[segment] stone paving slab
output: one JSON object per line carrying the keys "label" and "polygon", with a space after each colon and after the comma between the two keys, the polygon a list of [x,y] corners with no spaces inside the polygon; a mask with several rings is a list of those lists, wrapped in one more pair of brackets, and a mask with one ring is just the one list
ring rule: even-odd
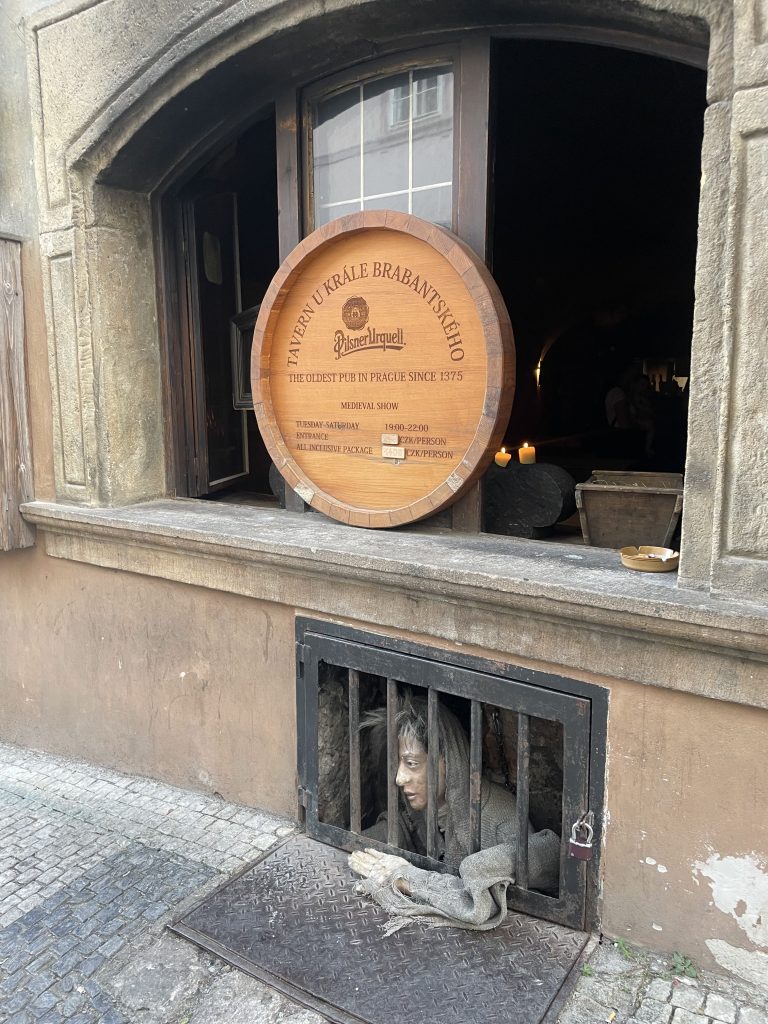
{"label": "stone paving slab", "polygon": [[[322,1018],[166,931],[166,924],[231,875],[297,829],[293,821],[160,783],[10,746],[0,744],[0,1020],[5,1024],[323,1024]],[[702,973],[696,980],[674,978],[663,959],[605,942],[593,954],[558,1024],[768,1024],[768,995],[739,981]]]}

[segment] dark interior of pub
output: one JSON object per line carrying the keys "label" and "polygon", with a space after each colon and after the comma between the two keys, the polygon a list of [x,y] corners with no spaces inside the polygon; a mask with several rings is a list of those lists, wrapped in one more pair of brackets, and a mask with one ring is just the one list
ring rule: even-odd
{"label": "dark interior of pub", "polygon": [[595,469],[682,472],[684,468],[693,307],[701,144],[705,103],[705,72],[678,63],[618,49],[562,43],[506,41],[496,44],[495,149],[492,180],[492,269],[506,302],[514,328],[517,353],[516,395],[506,438],[512,448],[526,440],[536,443],[539,458],[565,467],[579,483]]}

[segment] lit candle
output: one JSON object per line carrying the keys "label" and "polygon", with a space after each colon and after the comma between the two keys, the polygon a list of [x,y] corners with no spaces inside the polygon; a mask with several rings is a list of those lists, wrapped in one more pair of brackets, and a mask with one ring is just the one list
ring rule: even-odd
{"label": "lit candle", "polygon": [[521,464],[526,465],[535,464],[536,460],[536,450],[534,446],[530,446],[526,441],[523,446],[518,450],[519,460]]}
{"label": "lit candle", "polygon": [[495,464],[501,467],[506,467],[509,462],[511,458],[511,454],[506,452],[506,450],[503,446],[500,451],[496,453],[495,458]]}

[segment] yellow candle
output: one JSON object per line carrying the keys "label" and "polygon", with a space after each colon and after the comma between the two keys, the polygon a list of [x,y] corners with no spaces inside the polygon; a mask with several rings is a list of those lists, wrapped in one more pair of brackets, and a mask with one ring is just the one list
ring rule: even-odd
{"label": "yellow candle", "polygon": [[536,450],[534,446],[530,446],[526,441],[523,446],[518,451],[519,459],[520,463],[525,465],[534,464],[536,461]]}
{"label": "yellow candle", "polygon": [[495,464],[501,467],[506,467],[509,462],[511,458],[511,454],[506,452],[506,450],[503,446],[500,451],[496,453],[495,458]]}

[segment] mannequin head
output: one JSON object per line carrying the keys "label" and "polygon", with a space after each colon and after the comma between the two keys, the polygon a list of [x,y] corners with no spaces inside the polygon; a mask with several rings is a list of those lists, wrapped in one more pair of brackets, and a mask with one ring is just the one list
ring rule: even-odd
{"label": "mannequin head", "polygon": [[[411,809],[415,811],[427,811],[428,773],[428,749],[427,702],[419,698],[410,698],[403,703],[397,715],[398,741],[398,765],[396,781]],[[441,727],[440,732],[440,754],[438,762],[438,808],[445,804],[446,782],[446,766],[443,745],[443,731]],[[383,742],[386,736],[386,708],[381,708],[368,713],[362,726],[372,728],[381,736]]]}
{"label": "mannequin head", "polygon": [[[414,736],[399,731],[399,757],[396,783],[401,789],[412,810],[424,812],[427,808],[428,774],[428,752],[424,744]],[[444,806],[445,800],[445,758],[440,756],[438,764],[438,784],[437,789],[438,807]]]}

